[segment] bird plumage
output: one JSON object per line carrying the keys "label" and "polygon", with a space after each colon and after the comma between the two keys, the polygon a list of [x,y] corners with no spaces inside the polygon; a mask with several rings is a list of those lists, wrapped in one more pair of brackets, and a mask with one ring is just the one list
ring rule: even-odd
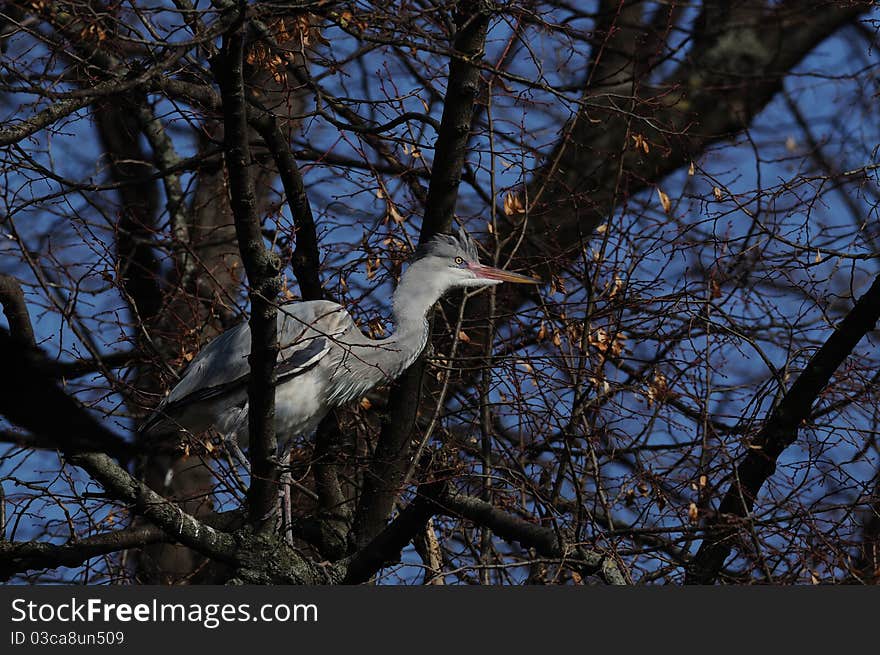
{"label": "bird plumage", "polygon": [[[329,301],[288,302],[279,306],[278,317],[279,358],[276,367],[276,432],[282,439],[312,432],[331,409],[358,398],[379,384],[395,379],[419,356],[428,341],[427,313],[440,297],[450,288],[492,285],[502,281],[535,282],[530,278],[480,265],[475,244],[462,231],[458,236],[440,235],[421,247],[400,281],[392,299],[396,331],[390,338],[374,340],[363,335],[344,307]],[[212,428],[225,437],[247,443],[247,385],[249,374],[250,329],[244,322],[210,341],[190,364],[184,374],[140,430],[151,437],[183,430],[197,434]]]}

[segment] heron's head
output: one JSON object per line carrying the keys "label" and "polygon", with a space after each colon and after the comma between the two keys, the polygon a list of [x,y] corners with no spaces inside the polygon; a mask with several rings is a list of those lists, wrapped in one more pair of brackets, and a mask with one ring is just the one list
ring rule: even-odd
{"label": "heron's head", "polygon": [[527,284],[538,284],[538,281],[530,277],[481,264],[479,260],[476,244],[462,229],[457,236],[446,234],[436,236],[418,248],[412,266],[426,280],[431,279],[432,286],[437,285],[444,289],[460,287],[478,287],[495,285],[504,282]]}

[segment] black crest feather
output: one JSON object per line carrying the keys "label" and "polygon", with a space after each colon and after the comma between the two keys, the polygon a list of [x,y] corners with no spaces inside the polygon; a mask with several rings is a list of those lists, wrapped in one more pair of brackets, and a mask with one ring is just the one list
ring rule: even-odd
{"label": "black crest feather", "polygon": [[476,244],[462,228],[457,235],[442,233],[435,236],[425,243],[418,246],[414,254],[413,261],[429,256],[443,257],[453,259],[457,256],[463,256],[469,261],[478,262],[479,258]]}

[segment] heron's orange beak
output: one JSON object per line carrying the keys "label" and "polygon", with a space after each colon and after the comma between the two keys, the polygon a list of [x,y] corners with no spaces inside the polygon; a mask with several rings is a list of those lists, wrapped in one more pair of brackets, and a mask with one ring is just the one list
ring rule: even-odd
{"label": "heron's orange beak", "polygon": [[538,284],[541,282],[531,277],[480,264],[470,264],[469,269],[475,273],[476,277],[484,279],[501,280],[499,281],[523,284]]}

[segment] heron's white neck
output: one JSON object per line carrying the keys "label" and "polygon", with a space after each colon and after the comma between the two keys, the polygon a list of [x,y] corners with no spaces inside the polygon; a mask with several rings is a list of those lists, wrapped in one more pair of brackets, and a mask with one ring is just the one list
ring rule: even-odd
{"label": "heron's white neck", "polygon": [[437,276],[426,275],[423,271],[418,270],[418,263],[411,266],[402,276],[392,299],[393,316],[398,330],[406,330],[410,328],[421,328],[429,311],[447,289],[448,281],[441,279]]}
{"label": "heron's white neck", "polygon": [[421,275],[415,268],[418,264],[414,264],[402,276],[399,284],[393,295],[392,304],[395,327],[393,335],[383,342],[394,349],[397,354],[396,367],[400,373],[415,360],[425,347],[428,337],[428,324],[426,318],[429,311],[447,289],[449,283],[434,276]]}

